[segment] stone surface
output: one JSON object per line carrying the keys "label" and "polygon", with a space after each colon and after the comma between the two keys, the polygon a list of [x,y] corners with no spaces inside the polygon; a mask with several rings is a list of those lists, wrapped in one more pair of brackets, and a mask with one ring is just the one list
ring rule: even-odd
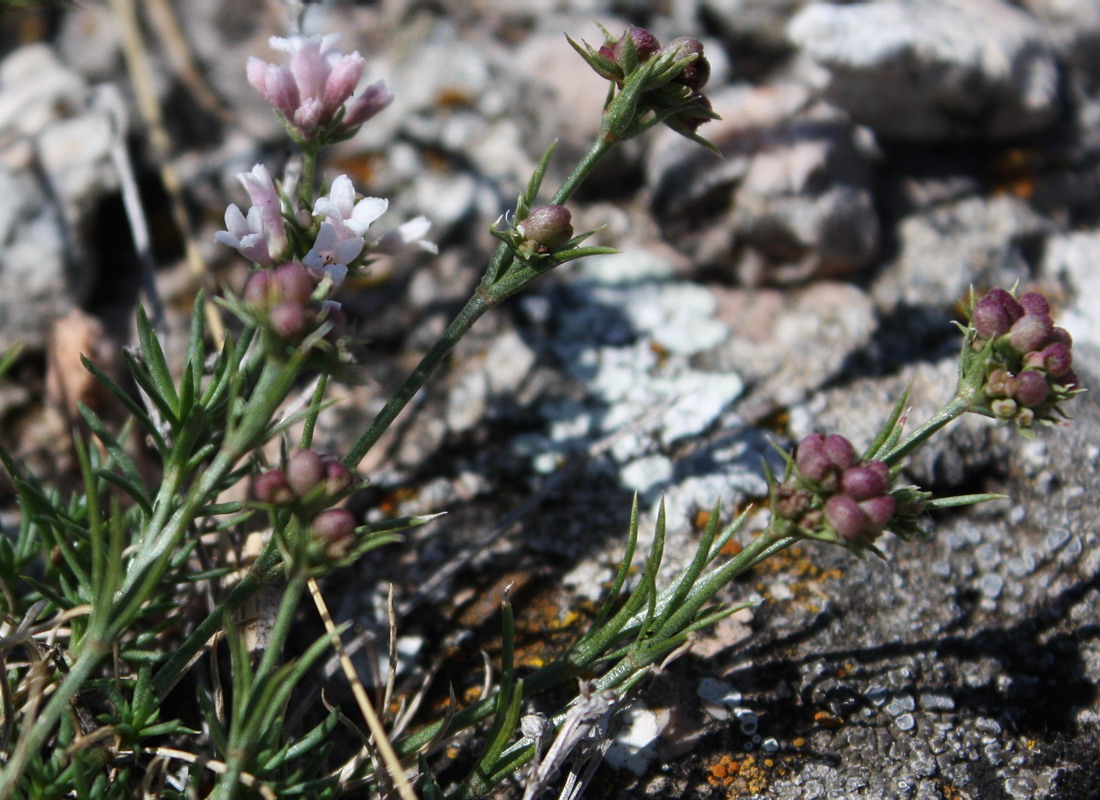
{"label": "stone surface", "polygon": [[1051,125],[1059,110],[1058,66],[1041,25],[1026,13],[998,0],[944,0],[936,3],[884,0],[846,5],[814,3],[801,10],[789,23],[788,33],[793,42],[830,71],[825,96],[880,135],[927,142],[973,138],[1004,139],[1034,133]]}
{"label": "stone surface", "polygon": [[785,283],[855,275],[877,256],[879,244],[879,226],[871,188],[871,166],[868,152],[855,129],[828,106],[813,104],[809,95],[798,86],[736,87],[713,94],[714,107],[723,121],[709,123],[703,131],[722,153],[722,161],[668,131],[658,135],[646,170],[653,199],[653,210],[665,234],[699,264],[727,271],[746,284]]}

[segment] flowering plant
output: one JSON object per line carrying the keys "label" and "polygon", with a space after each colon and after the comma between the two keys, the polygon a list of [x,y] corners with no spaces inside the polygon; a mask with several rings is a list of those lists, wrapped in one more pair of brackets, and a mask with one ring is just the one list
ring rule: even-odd
{"label": "flowering plant", "polygon": [[[250,59],[247,79],[271,105],[300,151],[304,169],[296,186],[275,179],[262,164],[238,177],[252,202],[247,212],[231,204],[216,239],[253,263],[241,292],[221,301],[237,317],[238,329],[208,358],[201,298],[196,302],[186,360],[176,374],[143,310],[137,314],[139,348],[125,357],[144,404],[89,360],[85,366],[125,406],[159,463],[160,479],[150,483],[118,433],[88,407],[80,410],[96,445],[75,439],[83,486],[70,496],[41,483],[4,450],[0,455],[18,490],[24,517],[16,540],[0,539],[0,579],[7,629],[0,651],[7,664],[0,796],[128,797],[157,781],[165,797],[336,797],[352,791],[381,796],[445,796],[428,759],[455,737],[476,728],[481,746],[448,788],[447,798],[480,797],[528,763],[527,794],[541,792],[572,749],[623,703],[655,666],[680,652],[693,634],[745,605],[711,605],[729,581],[801,539],[841,544],[863,554],[885,533],[916,535],[926,510],[992,499],[992,494],[935,499],[917,486],[898,486],[908,454],[965,411],[987,414],[1029,433],[1036,422],[1051,423],[1078,391],[1068,335],[1054,326],[1042,297],[994,291],[969,305],[957,394],[940,412],[905,436],[904,398],[862,455],[840,434],[811,434],[796,447],[781,478],[770,474],[769,526],[727,557],[748,516],[721,527],[717,507],[689,564],[664,587],[658,584],[666,532],[661,511],[644,570],[631,579],[640,522],[635,502],[622,562],[587,631],[555,660],[522,677],[514,662],[515,636],[510,600],[502,601],[502,644],[498,686],[488,697],[406,732],[407,716],[367,697],[320,597],[315,580],[394,540],[428,516],[365,523],[343,502],[365,483],[355,470],[386,429],[482,314],[561,264],[610,249],[583,245],[592,232],[575,234],[566,202],[609,148],[660,123],[703,145],[697,128],[714,115],[703,93],[710,70],[698,40],[682,37],[662,47],[647,30],[632,28],[597,47],[572,45],[610,86],[600,131],[591,148],[547,202],[537,200],[553,149],[548,149],[512,211],[493,227],[500,243],[473,295],[414,371],[342,456],[317,452],[312,440],[330,377],[343,375],[356,350],[333,292],[377,255],[415,246],[434,253],[426,218],[416,217],[375,238],[371,227],[389,210],[387,200],[360,194],[346,175],[319,186],[316,163],[324,147],[347,138],[391,101],[389,90],[377,83],[356,94],[366,66],[359,53],[340,54],[334,36],[273,38],[270,44],[289,58],[286,66]],[[304,676],[330,647],[340,656],[367,729],[350,753],[334,747],[347,713],[334,708],[311,727],[295,726],[283,714]],[[242,609],[265,589],[279,595],[262,651],[251,652],[243,632]],[[291,658],[284,655],[305,594],[312,595],[327,631]],[[524,705],[537,691],[577,683],[580,694],[545,720],[523,715]],[[284,404],[305,375],[319,374],[305,409],[283,414]],[[182,585],[203,601],[198,620],[174,598]],[[267,533],[250,559],[236,546],[258,527]],[[179,720],[172,700],[185,690],[198,698]],[[262,454],[272,440],[281,444],[277,465]],[[195,666],[208,654],[213,678]],[[41,646],[43,634],[64,642]]]}

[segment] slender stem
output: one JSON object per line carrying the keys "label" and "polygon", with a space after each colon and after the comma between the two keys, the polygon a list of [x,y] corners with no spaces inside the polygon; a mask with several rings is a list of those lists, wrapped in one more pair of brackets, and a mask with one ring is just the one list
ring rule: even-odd
{"label": "slender stem", "polygon": [[549,203],[556,205],[564,205],[572,194],[585,179],[599,161],[616,144],[615,140],[601,135],[593,143],[571,174],[567,177]]}
{"label": "slender stem", "polygon": [[949,423],[970,409],[970,401],[960,392],[946,405],[882,458],[886,464],[892,466],[897,463],[909,453]]}
{"label": "slender stem", "polygon": [[481,292],[477,292],[470,299],[399,389],[376,416],[368,428],[353,444],[342,462],[350,469],[354,469],[370,449],[443,361],[462,337],[492,305]]}
{"label": "slender stem", "polygon": [[300,201],[307,210],[313,209],[318,151],[317,147],[303,146],[302,150],[303,166],[301,180],[298,193]]}

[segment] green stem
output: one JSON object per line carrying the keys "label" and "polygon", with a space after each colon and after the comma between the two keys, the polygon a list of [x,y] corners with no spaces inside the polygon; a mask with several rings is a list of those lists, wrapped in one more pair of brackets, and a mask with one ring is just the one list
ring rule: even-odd
{"label": "green stem", "polygon": [[376,416],[368,428],[353,444],[343,459],[343,464],[353,470],[413,397],[423,386],[432,373],[437,369],[461,338],[493,304],[479,291],[474,294],[399,389]]}
{"label": "green stem", "polygon": [[256,744],[265,731],[258,729],[266,710],[258,705],[267,685],[279,669],[283,647],[290,633],[308,578],[303,570],[291,578],[283,594],[270,636],[251,684],[250,692],[242,697],[235,697],[232,702],[244,704],[244,713],[240,715],[240,727],[230,733],[229,752],[226,757],[226,771],[220,776],[212,797],[216,800],[233,800],[240,787],[240,778]]}
{"label": "green stem", "polygon": [[566,179],[550,201],[554,205],[564,205],[573,193],[586,178],[596,165],[616,143],[614,139],[601,135],[594,142],[578,164]]}
{"label": "green stem", "polygon": [[298,194],[302,206],[308,211],[312,210],[315,197],[316,167],[318,155],[318,148],[314,146],[303,146],[302,152],[303,160],[303,165]]}
{"label": "green stem", "polygon": [[949,403],[913,432],[904,440],[883,456],[881,460],[890,466],[897,464],[904,457],[949,423],[969,410],[971,405],[969,399],[964,396],[964,392],[960,391]]}
{"label": "green stem", "polygon": [[25,769],[28,757],[39,752],[63,714],[67,712],[72,700],[102,661],[112,650],[106,639],[90,631],[82,651],[55,690],[27,733],[20,737],[10,758],[0,773],[0,800],[7,800],[12,797]]}

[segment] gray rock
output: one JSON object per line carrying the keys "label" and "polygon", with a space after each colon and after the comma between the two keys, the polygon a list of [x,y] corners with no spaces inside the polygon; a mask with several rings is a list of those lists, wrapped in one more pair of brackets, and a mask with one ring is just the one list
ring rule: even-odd
{"label": "gray rock", "polygon": [[723,268],[747,284],[784,283],[852,275],[870,263],[879,251],[879,225],[872,195],[869,150],[856,129],[834,109],[821,104],[811,105],[807,92],[796,86],[734,87],[711,95],[722,120],[709,123],[699,131],[722,151],[724,161],[669,132],[657,139],[647,166],[647,182],[653,195],[653,210],[667,237],[702,265]]}
{"label": "gray rock", "polygon": [[1010,287],[1028,272],[1023,254],[1026,248],[1055,230],[1054,223],[1031,208],[1025,200],[1006,194],[990,196],[969,196],[935,206],[902,219],[896,229],[899,252],[897,262],[883,272],[871,290],[879,306],[890,309],[900,306],[948,309],[965,296],[971,285]]}
{"label": "gray rock", "polygon": [[1047,241],[1042,264],[1044,275],[1059,279],[1070,293],[1070,299],[1062,308],[1057,317],[1057,324],[1069,331],[1078,345],[1085,343],[1100,348],[1100,321],[1096,312],[1096,302],[1100,295],[1100,271],[1096,268],[1100,260],[1100,232],[1089,231],[1062,234],[1053,236]]}
{"label": "gray rock", "polygon": [[1058,66],[1041,24],[1024,12],[998,0],[943,0],[934,3],[911,0],[882,1],[847,5],[815,3],[801,10],[787,27],[790,38],[831,73],[825,96],[880,135],[924,142],[966,139],[1006,139],[1034,133],[1051,125],[1059,110]]}

